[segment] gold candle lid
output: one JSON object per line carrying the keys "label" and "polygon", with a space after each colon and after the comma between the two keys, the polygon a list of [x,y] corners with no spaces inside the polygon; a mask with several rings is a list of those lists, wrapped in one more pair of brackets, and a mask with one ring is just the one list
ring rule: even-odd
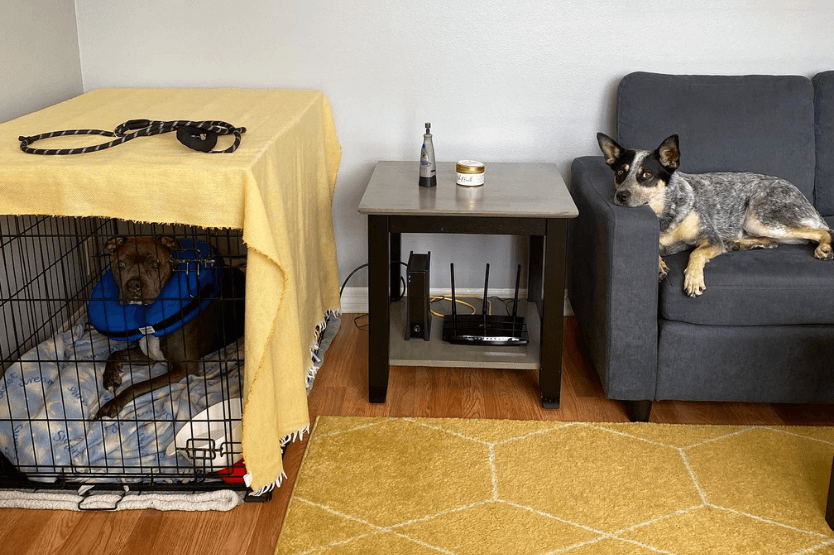
{"label": "gold candle lid", "polygon": [[456,163],[456,171],[459,173],[472,174],[483,173],[485,169],[484,163],[478,161],[468,160],[461,160]]}

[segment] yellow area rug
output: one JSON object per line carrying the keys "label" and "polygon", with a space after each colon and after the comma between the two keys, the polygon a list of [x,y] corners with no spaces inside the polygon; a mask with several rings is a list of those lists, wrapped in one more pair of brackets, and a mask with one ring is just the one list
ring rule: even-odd
{"label": "yellow area rug", "polygon": [[399,418],[318,417],[308,445],[276,552],[281,555],[405,554],[426,555],[550,554],[591,555],[834,554],[834,534],[823,519],[834,448],[834,428],[804,427],[752,427],[578,423],[524,421]]}

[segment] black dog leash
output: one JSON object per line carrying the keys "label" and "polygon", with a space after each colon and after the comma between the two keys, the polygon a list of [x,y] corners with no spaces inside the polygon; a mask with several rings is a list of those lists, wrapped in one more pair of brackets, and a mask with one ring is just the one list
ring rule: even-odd
{"label": "black dog leash", "polygon": [[[137,137],[157,135],[176,131],[177,139],[188,148],[206,153],[233,153],[241,143],[241,134],[247,132],[243,126],[239,128],[222,121],[190,121],[186,120],[168,121],[160,121],[141,119],[128,121],[120,125],[113,131],[90,129],[55,131],[32,136],[19,136],[21,150],[27,153],[45,155],[64,155],[81,154],[99,151],[120,145]],[[28,146],[37,141],[54,137],[72,135],[99,135],[117,138],[109,142],[87,147],[56,149],[34,148]],[[234,144],[225,150],[213,150],[219,135],[234,135]]]}

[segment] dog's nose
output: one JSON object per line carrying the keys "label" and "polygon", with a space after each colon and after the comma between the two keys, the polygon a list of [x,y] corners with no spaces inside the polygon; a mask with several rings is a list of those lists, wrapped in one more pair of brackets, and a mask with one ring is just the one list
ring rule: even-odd
{"label": "dog's nose", "polygon": [[626,190],[621,190],[616,193],[615,197],[618,203],[623,204],[627,202],[631,195],[630,191]]}
{"label": "dog's nose", "polygon": [[126,284],[127,289],[132,293],[140,293],[142,289],[142,283],[141,279],[137,278],[133,278],[128,280]]}

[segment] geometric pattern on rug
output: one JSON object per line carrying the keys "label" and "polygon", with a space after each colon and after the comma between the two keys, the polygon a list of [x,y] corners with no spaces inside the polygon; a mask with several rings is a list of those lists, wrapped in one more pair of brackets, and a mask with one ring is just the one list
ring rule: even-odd
{"label": "geometric pattern on rug", "polygon": [[499,554],[530,555],[598,555],[703,554],[834,555],[834,534],[823,519],[834,448],[834,428],[806,427],[704,426],[639,423],[573,423],[528,421],[406,418],[319,417],[309,441],[276,551],[280,555],[414,554],[481,555]]}

